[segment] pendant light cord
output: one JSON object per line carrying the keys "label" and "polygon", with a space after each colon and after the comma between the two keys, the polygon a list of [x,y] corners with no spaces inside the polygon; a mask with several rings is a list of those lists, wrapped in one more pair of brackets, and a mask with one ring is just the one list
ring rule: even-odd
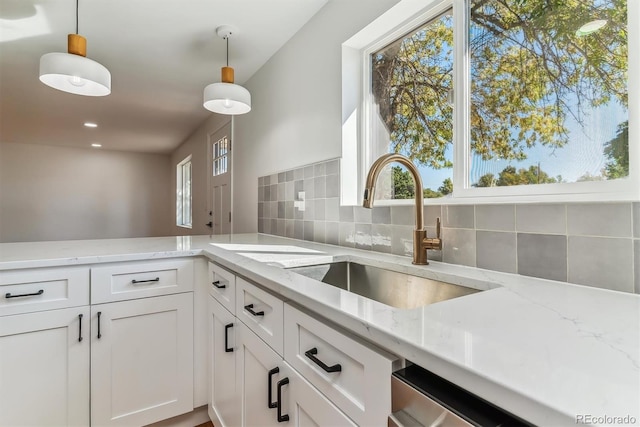
{"label": "pendant light cord", "polygon": [[78,34],[79,33],[78,26],[79,19],[78,16],[79,0],[76,0],[76,34]]}
{"label": "pendant light cord", "polygon": [[226,62],[227,68],[229,65],[229,36],[227,36],[226,39]]}

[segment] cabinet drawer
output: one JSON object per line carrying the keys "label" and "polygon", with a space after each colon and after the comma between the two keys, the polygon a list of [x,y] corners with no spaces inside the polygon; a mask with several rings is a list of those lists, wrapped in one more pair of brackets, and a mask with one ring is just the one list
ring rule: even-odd
{"label": "cabinet drawer", "polygon": [[89,267],[74,267],[69,268],[32,269],[0,271],[0,316],[79,306],[89,304]]}
{"label": "cabinet drawer", "polygon": [[173,294],[193,290],[193,261],[189,259],[178,259],[136,263],[126,263],[112,264],[91,268],[91,304]]}
{"label": "cabinet drawer", "polygon": [[396,357],[343,334],[312,317],[285,303],[284,308],[285,315],[284,324],[286,339],[284,351],[285,360],[359,425],[386,425],[388,416],[391,412],[391,375],[395,368]]}
{"label": "cabinet drawer", "polygon": [[283,355],[283,301],[240,278],[236,278],[236,316],[240,320],[252,330],[280,355]]}
{"label": "cabinet drawer", "polygon": [[235,310],[236,278],[234,274],[213,263],[208,262],[209,294],[212,296],[228,310],[235,315]]}

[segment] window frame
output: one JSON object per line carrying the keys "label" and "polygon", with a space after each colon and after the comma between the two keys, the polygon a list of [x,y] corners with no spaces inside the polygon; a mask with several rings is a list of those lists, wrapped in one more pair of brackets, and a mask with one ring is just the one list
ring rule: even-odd
{"label": "window frame", "polygon": [[[191,154],[176,165],[176,226],[191,229],[193,221],[192,196],[193,167]],[[188,164],[189,168],[188,191],[186,191],[187,182],[184,178],[185,168]],[[188,195],[188,201],[189,221],[185,221],[185,209],[187,206],[187,197]]]}
{"label": "window frame", "polygon": [[[470,102],[470,59],[468,53],[469,43],[468,39],[470,0],[435,0],[426,5],[417,5],[410,0],[402,0],[342,45],[343,77],[342,105],[343,109],[343,171],[357,169],[357,178],[346,176],[342,178],[342,204],[359,205],[368,169],[374,160],[369,146],[372,130],[371,54],[381,49],[450,9],[453,9],[454,45],[454,59],[453,82],[454,89],[453,146],[453,174],[454,192],[450,196],[425,200],[425,204],[473,204],[496,203],[628,201],[640,201],[640,2],[627,0],[628,63],[629,169],[629,177],[619,180],[541,184],[478,188],[470,186],[469,177],[471,155],[469,122]],[[379,200],[376,204],[385,205],[411,204],[413,200]],[[359,83],[358,91],[347,86]],[[353,121],[354,109],[357,122],[355,131]]]}

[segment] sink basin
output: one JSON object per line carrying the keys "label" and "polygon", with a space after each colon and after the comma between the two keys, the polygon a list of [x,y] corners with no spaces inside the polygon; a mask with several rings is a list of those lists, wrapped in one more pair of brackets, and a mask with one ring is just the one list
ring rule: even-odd
{"label": "sink basin", "polygon": [[340,288],[393,307],[404,309],[411,309],[478,292],[479,290],[462,286],[370,266],[351,262],[337,262],[328,264],[291,268],[289,270],[305,276]]}

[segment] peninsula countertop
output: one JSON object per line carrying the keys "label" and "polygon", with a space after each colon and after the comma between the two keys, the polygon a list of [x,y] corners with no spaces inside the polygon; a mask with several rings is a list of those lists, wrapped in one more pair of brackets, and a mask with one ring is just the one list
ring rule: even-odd
{"label": "peninsula countertop", "polygon": [[[455,265],[432,262],[427,266],[413,266],[410,258],[258,234],[240,234],[220,236],[189,236],[0,244],[0,270],[80,265],[181,257],[203,256],[278,294],[284,299],[302,305],[348,330],[451,381],[477,395],[529,421],[542,426],[574,425],[583,423],[608,424],[622,418],[629,425],[640,425],[640,295],[630,294]],[[414,309],[397,309],[294,273],[288,267],[319,264],[334,261],[353,261],[484,290],[474,294]]]}

